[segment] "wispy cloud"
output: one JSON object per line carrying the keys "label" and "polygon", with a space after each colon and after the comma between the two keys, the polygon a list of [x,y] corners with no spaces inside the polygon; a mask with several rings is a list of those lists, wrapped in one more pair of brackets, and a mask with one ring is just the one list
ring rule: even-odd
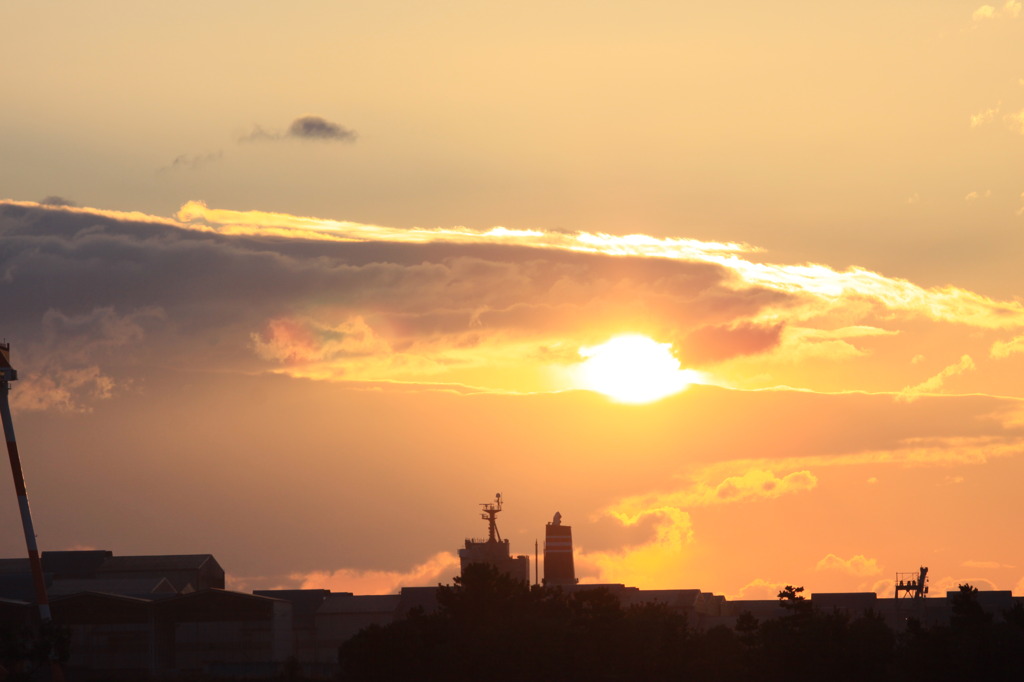
{"label": "wispy cloud", "polygon": [[24,372],[17,391],[12,393],[12,404],[20,409],[31,410],[56,409],[75,412],[88,411],[92,402],[109,398],[119,386],[119,381],[101,369],[101,364],[113,355],[141,342],[145,326],[164,317],[162,311],[154,308],[139,309],[126,314],[118,314],[112,307],[101,307],[79,315],[67,315],[55,310],[48,310],[41,319],[44,335],[40,342],[25,351],[30,371]]}
{"label": "wispy cloud", "polygon": [[167,165],[159,169],[159,172],[164,173],[181,170],[198,170],[214,162],[220,161],[224,155],[222,150],[203,154],[183,154],[178,156]]}
{"label": "wispy cloud", "polygon": [[970,124],[973,129],[993,122],[1000,112],[1000,105],[997,106],[983,110],[975,114],[972,114],[970,118]]}
{"label": "wispy cloud", "polygon": [[[844,299],[869,300],[890,310],[913,313],[937,320],[988,328],[1024,327],[1024,304],[1016,301],[1002,302],[956,287],[923,288],[911,282],[855,267],[840,271],[821,264],[789,265],[751,262],[740,255],[757,251],[746,244],[652,237],[641,235],[616,236],[604,234],[549,232],[538,230],[510,230],[500,227],[485,231],[475,231],[462,228],[436,229],[400,229],[271,213],[214,210],[199,202],[189,202],[176,214],[179,221],[194,229],[212,229],[228,234],[265,234],[310,239],[373,241],[412,243],[504,244],[612,255],[656,258],[708,263],[725,268],[732,276],[731,288],[760,287],[785,294],[807,296],[814,300],[813,308],[820,311],[821,305],[841,305]],[[777,322],[767,314],[763,323]],[[787,317],[792,318],[792,306],[787,305]]]}
{"label": "wispy cloud", "polygon": [[992,346],[990,350],[990,356],[994,358],[1006,358],[1013,354],[1024,352],[1024,335],[1020,335],[1006,341],[996,341]]}
{"label": "wispy cloud", "polygon": [[972,14],[972,20],[977,23],[990,21],[996,19],[1015,19],[1020,16],[1022,8],[1022,3],[1017,0],[1007,0],[1002,6],[998,7],[991,5],[983,5],[977,8]]}
{"label": "wispy cloud", "polygon": [[367,570],[344,568],[331,571],[316,571],[292,574],[289,579],[301,589],[327,589],[337,592],[350,592],[356,594],[396,594],[402,587],[432,585],[440,583],[450,583],[453,576],[458,574],[459,558],[451,552],[440,552],[407,571],[379,570]]}
{"label": "wispy cloud", "polygon": [[1007,125],[1013,132],[1024,135],[1024,108],[1022,110],[1005,114],[1003,118]]}
{"label": "wispy cloud", "polygon": [[858,576],[865,576],[876,575],[882,571],[876,559],[868,558],[863,555],[855,555],[845,560],[838,555],[830,553],[820,560],[815,567],[817,571],[837,571]]}
{"label": "wispy cloud", "polygon": [[989,561],[967,560],[961,563],[961,565],[968,568],[991,569],[1011,569],[1016,568],[1016,566],[996,561]]}
{"label": "wispy cloud", "polygon": [[354,142],[358,136],[356,132],[341,125],[315,115],[308,115],[297,118],[293,121],[286,131],[269,131],[260,126],[255,126],[251,132],[239,139],[243,142],[268,141],[286,139],[297,139],[319,141]]}
{"label": "wispy cloud", "polygon": [[76,202],[66,198],[56,195],[51,195],[40,200],[39,204],[52,206],[73,207],[77,206]]}
{"label": "wispy cloud", "polygon": [[967,371],[975,369],[976,365],[971,357],[964,354],[958,362],[948,366],[937,374],[916,385],[904,388],[899,394],[899,400],[912,401],[923,395],[939,391],[944,385],[947,379],[961,374]]}
{"label": "wispy cloud", "polygon": [[684,489],[669,492],[651,493],[622,499],[609,507],[605,512],[628,526],[654,513],[660,513],[667,509],[684,509],[712,505],[754,501],[760,499],[773,499],[787,494],[812,490],[817,484],[817,478],[807,470],[796,471],[780,476],[769,470],[753,468],[719,481],[699,480]]}

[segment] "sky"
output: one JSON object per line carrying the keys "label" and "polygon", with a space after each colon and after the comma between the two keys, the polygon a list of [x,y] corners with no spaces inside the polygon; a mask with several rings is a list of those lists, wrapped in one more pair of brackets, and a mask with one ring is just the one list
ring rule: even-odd
{"label": "sky", "polygon": [[[516,554],[530,554],[556,510],[572,528],[580,580],[652,588],[698,588],[733,598],[771,598],[786,583],[813,591],[890,591],[895,574],[929,565],[933,592],[963,583],[1024,594],[1024,550],[1013,541],[1024,469],[1024,275],[1024,9],[1020,2],[708,3],[654,2],[195,2],[13,2],[1,5],[0,75],[8,95],[0,112],[0,330],[20,374],[10,397],[41,549],[100,548],[120,554],[213,553],[237,590],[306,586],[368,594],[451,581],[464,538],[487,536],[479,505],[503,493],[499,529]],[[594,369],[600,358],[629,383],[652,371],[669,395],[632,403]],[[0,553],[24,553],[12,482],[1,481]],[[640,342],[618,357],[602,350],[624,335]]]}

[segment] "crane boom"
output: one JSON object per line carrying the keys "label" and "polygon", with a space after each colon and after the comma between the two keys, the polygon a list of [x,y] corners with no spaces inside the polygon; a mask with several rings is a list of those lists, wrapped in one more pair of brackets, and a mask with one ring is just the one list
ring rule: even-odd
{"label": "crane boom", "polygon": [[0,343],[0,412],[21,516],[40,619],[44,623],[49,623],[51,617],[41,563],[32,522],[26,487],[13,426],[8,396],[11,381],[17,380],[17,371],[12,368],[10,362],[10,343]]}

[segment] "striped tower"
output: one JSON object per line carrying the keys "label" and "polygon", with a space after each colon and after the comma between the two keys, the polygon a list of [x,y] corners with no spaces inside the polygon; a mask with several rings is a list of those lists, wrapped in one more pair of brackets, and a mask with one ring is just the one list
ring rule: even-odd
{"label": "striped tower", "polygon": [[8,397],[10,382],[17,379],[17,372],[10,366],[10,346],[6,343],[0,343],[0,412],[22,521],[39,613],[42,623],[48,623],[51,619],[44,577],[32,522],[26,487],[14,432]]}
{"label": "striped tower", "polygon": [[575,576],[571,527],[561,524],[561,514],[556,511],[553,521],[547,524],[546,531],[544,557],[544,575],[543,584],[550,586],[560,586],[575,585],[577,581]]}

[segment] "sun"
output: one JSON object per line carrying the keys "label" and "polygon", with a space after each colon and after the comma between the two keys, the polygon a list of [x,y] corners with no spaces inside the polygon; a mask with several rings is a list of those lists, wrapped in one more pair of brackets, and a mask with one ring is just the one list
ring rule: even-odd
{"label": "sun", "polygon": [[583,387],[606,395],[618,402],[635,404],[652,402],[676,393],[684,389],[693,382],[696,372],[681,369],[679,360],[672,354],[671,344],[661,343],[642,335],[622,335],[614,338],[599,346],[581,348],[579,352],[585,359],[580,368],[580,376]]}

